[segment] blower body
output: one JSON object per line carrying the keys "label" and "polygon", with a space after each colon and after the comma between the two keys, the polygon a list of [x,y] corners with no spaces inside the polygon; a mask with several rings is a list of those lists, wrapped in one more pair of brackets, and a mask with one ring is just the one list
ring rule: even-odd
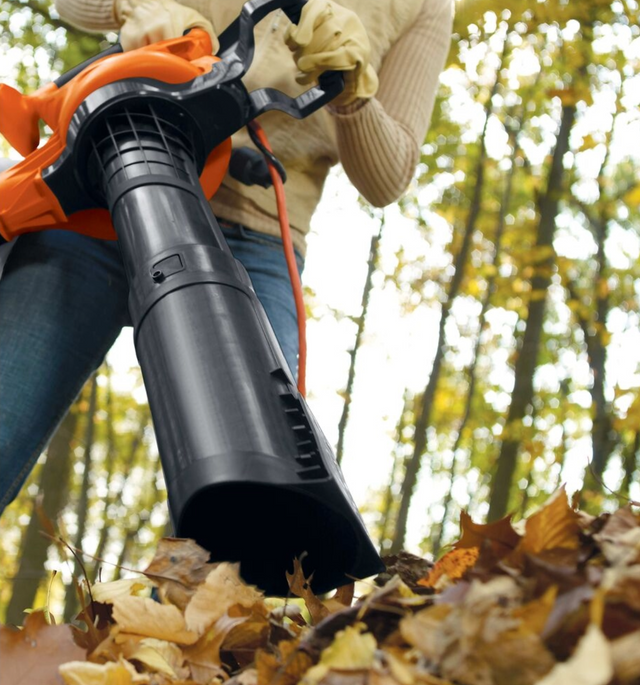
{"label": "blower body", "polygon": [[[275,596],[288,593],[285,571],[291,569],[293,558],[303,556],[305,572],[313,574],[312,588],[320,592],[382,570],[382,564],[370,540],[327,441],[297,387],[244,267],[231,255],[203,189],[203,170],[231,133],[266,108],[294,108],[281,94],[251,98],[238,81],[238,60],[248,66],[241,22],[225,58],[207,74],[176,86],[149,79],[113,81],[89,93],[71,117],[62,153],[39,168],[40,177],[68,217],[90,210],[106,211],[118,240],[130,289],[129,303],[137,355],[142,370],[167,487],[171,518],[177,535],[194,539],[211,553],[211,560],[240,561],[243,578]],[[252,3],[248,16],[253,22],[277,4],[272,2]]]}

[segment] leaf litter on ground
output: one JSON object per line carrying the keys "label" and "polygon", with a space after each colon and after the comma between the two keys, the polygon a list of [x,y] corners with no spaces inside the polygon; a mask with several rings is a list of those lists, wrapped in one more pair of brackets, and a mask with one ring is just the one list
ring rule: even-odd
{"label": "leaf litter on ground", "polygon": [[[292,600],[273,600],[242,581],[237,563],[208,563],[208,553],[189,540],[163,539],[152,562],[137,578],[94,584],[77,619],[85,627],[50,624],[44,611],[30,612],[22,629],[0,626],[0,685],[395,685],[640,685],[640,517],[629,508],[593,517],[573,509],[562,488],[516,530],[509,517],[490,524],[477,524],[463,511],[459,541],[435,563],[404,552],[385,559],[387,568],[354,603],[352,586],[341,588],[330,598],[317,596],[312,589],[312,577],[305,577],[301,560],[293,560],[288,579]],[[153,588],[160,602],[150,598]]]}

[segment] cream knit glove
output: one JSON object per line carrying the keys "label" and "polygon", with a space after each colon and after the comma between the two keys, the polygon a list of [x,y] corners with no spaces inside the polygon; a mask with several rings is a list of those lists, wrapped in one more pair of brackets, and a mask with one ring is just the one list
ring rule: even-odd
{"label": "cream knit glove", "polygon": [[173,0],[114,0],[114,8],[117,21],[121,26],[120,41],[125,51],[142,47],[163,40],[175,38],[183,35],[188,29],[196,27],[202,28],[208,32],[212,39],[213,55],[218,51],[219,45],[213,25],[204,17],[200,13]]}
{"label": "cream knit glove", "polygon": [[354,12],[339,5],[331,0],[308,0],[302,11],[298,25],[292,25],[288,30],[285,37],[286,44],[293,53],[299,72],[295,79],[301,84],[308,84],[317,80],[318,76],[325,71],[334,70],[345,71],[345,87],[343,92],[332,101],[331,105],[342,106],[348,105],[359,99],[373,98],[378,88],[378,78],[373,68],[369,63],[370,45],[366,31],[359,18]]}

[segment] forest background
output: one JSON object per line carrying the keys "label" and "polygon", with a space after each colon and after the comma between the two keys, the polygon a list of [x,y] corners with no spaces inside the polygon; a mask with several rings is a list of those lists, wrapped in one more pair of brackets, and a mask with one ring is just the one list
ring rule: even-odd
{"label": "forest background", "polygon": [[[309,380],[311,406],[335,449],[374,540],[384,554],[405,548],[434,557],[455,537],[462,509],[478,520],[494,520],[509,512],[524,516],[564,482],[584,509],[597,513],[640,498],[637,461],[640,450],[640,234],[639,229],[640,53],[639,4],[634,0],[518,1],[462,0],[456,3],[455,31],[432,122],[412,187],[399,203],[380,211],[362,204],[339,170],[331,178],[314,222],[305,274],[310,347]],[[90,578],[113,579],[148,562],[167,526],[166,495],[143,388],[127,331],[85,388],[17,498],[0,520],[0,621],[21,625],[24,608],[45,605],[67,620],[75,614],[77,597],[70,576],[81,569],[40,533],[42,514],[56,522],[64,539],[92,555],[84,560]],[[61,21],[47,0],[0,0],[0,78],[28,92],[106,46],[115,36],[87,35]]]}

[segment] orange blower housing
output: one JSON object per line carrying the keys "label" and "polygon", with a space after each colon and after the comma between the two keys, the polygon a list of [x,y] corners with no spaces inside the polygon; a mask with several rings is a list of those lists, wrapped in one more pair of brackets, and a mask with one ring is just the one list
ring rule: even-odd
{"label": "orange blower housing", "polygon": [[[65,151],[70,123],[79,108],[86,99],[104,86],[128,79],[152,79],[168,84],[184,84],[211,72],[220,60],[211,54],[212,47],[209,35],[201,29],[194,29],[185,36],[151,45],[126,53],[111,50],[68,74],[28,95],[23,95],[8,85],[0,84],[0,132],[25,159],[0,175],[0,194],[3,200],[0,210],[0,234],[6,242],[23,233],[50,228],[74,230],[89,236],[105,239],[116,239],[108,210],[104,207],[92,206],[70,212],[64,208],[43,177],[43,173],[57,162]],[[212,197],[226,173],[231,153],[231,140],[227,139],[214,146],[201,167],[200,182],[206,197]],[[41,121],[47,124],[54,132],[39,149]],[[75,176],[82,171],[74,170]],[[76,185],[82,186],[81,178]]]}

